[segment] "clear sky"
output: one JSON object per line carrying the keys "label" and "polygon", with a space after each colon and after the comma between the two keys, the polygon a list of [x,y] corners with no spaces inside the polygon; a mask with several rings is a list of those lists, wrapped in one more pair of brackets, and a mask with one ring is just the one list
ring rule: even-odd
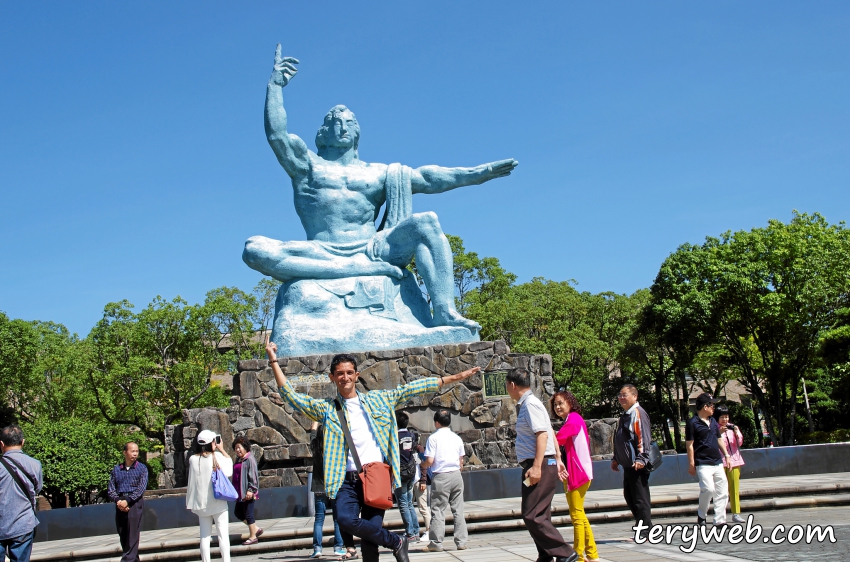
{"label": "clear sky", "polygon": [[494,2],[15,2],[0,0],[0,309],[13,317],[56,321],[85,336],[109,302],[126,298],[141,308],[157,295],[199,302],[207,290],[226,284],[250,290],[260,277],[240,260],[245,238],[259,234],[285,240],[305,238],[292,204],[291,185],[267,144],[263,129],[263,100],[276,43],[301,60],[300,71],[285,90],[290,129],[312,146],[315,133],[329,107],[342,102],[355,111],[362,129],[360,156],[365,161],[469,166],[513,156],[521,163],[511,177],[438,195],[414,197],[414,211],[435,210],[446,232],[462,236],[468,249],[497,258],[523,282],[535,277],[578,280],[580,290],[628,293],[651,284],[662,260],[684,242],[700,243],[706,236],[764,225],[770,217],[788,221],[793,209],[824,214],[831,223],[850,217],[850,7],[849,2]]}

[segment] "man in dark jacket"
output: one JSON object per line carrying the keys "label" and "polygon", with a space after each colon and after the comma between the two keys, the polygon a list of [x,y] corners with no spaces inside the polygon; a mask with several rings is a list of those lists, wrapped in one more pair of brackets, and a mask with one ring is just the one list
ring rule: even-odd
{"label": "man in dark jacket", "polygon": [[648,481],[649,473],[644,469],[649,459],[648,453],[651,437],[649,416],[638,402],[638,391],[634,385],[628,384],[622,387],[618,395],[618,401],[625,412],[620,417],[614,440],[614,458],[611,465],[614,471],[619,471],[619,465],[624,469],[624,497],[638,525],[641,521],[646,528],[651,528],[651,501]]}

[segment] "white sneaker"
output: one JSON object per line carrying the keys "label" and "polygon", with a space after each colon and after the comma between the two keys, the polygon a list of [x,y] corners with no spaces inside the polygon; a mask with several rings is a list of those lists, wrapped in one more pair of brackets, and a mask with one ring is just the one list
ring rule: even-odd
{"label": "white sneaker", "polygon": [[744,523],[747,521],[739,514],[733,514],[732,519],[733,523]]}
{"label": "white sneaker", "polygon": [[419,542],[429,542],[428,533],[429,532],[426,532],[422,534],[419,540]]}

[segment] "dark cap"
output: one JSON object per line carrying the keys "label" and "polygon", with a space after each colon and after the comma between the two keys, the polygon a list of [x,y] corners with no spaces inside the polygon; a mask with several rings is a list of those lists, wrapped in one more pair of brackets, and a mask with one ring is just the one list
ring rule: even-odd
{"label": "dark cap", "polygon": [[706,404],[712,403],[716,403],[719,401],[710,394],[708,393],[701,393],[696,399],[696,407],[697,411],[701,410]]}

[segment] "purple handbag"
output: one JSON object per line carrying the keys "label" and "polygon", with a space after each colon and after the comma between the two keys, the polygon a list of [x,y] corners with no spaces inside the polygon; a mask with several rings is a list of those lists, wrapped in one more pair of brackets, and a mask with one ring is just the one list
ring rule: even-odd
{"label": "purple handbag", "polygon": [[229,479],[225,475],[217,463],[215,456],[215,452],[213,452],[213,469],[211,477],[214,497],[219,500],[232,501],[236,501],[239,497],[237,492]]}

